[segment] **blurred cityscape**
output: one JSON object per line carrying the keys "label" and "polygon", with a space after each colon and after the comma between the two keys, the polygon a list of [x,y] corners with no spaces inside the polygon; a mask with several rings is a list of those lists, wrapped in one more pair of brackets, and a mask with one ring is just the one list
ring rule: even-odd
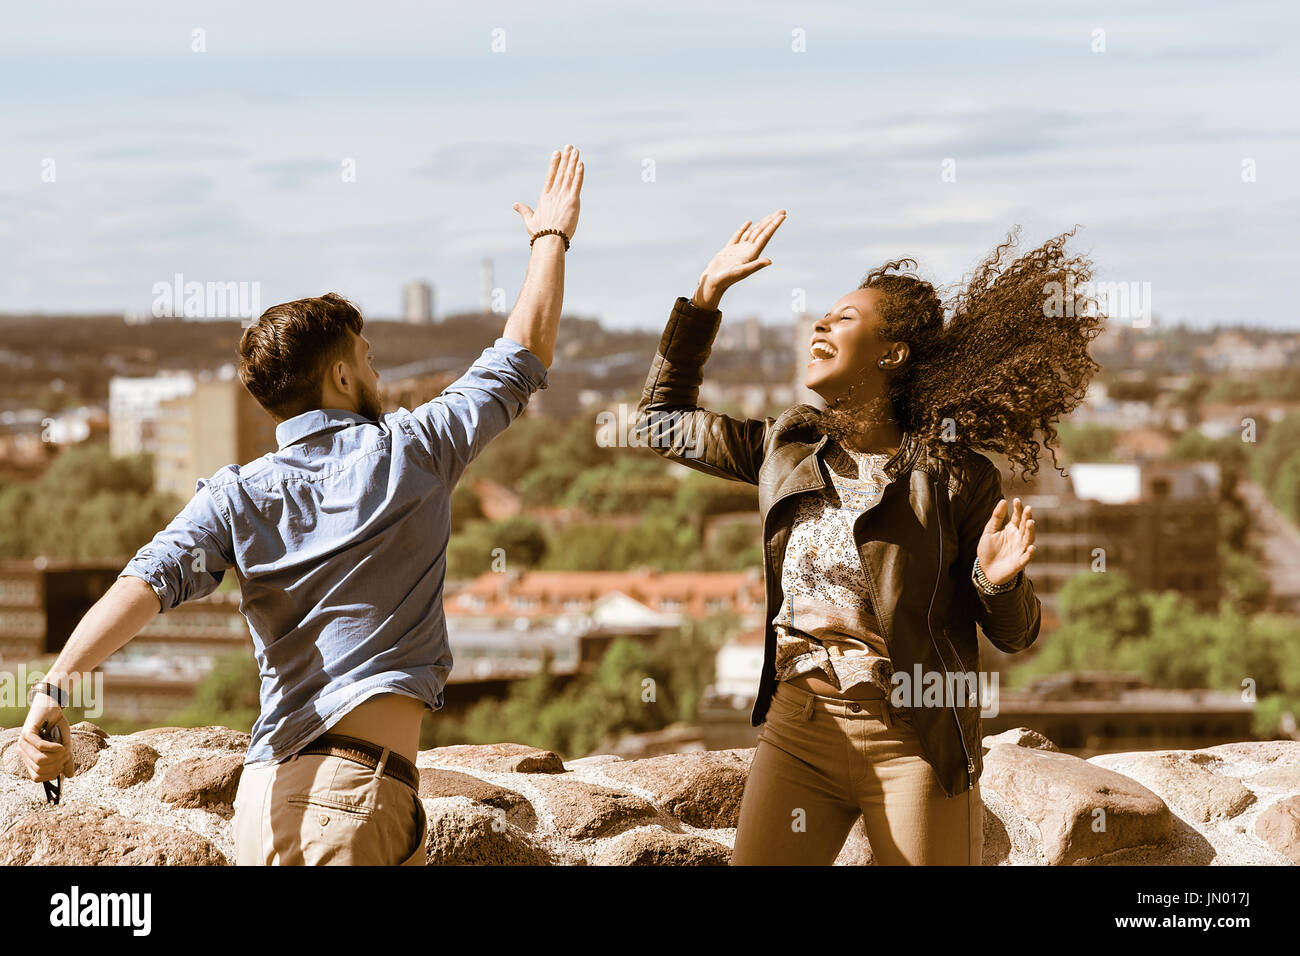
{"label": "blurred cityscape", "polygon": [[[1233,740],[1295,736],[1300,697],[1300,334],[1239,327],[1200,331],[1154,323],[1145,329],[1113,324],[1092,348],[1103,369],[1079,409],[1059,428],[1063,477],[1046,456],[1032,479],[1012,481],[1003,467],[1004,492],[1034,506],[1038,549],[1029,571],[1044,607],[1043,632],[1030,652],[1007,657],[981,637],[981,667],[1000,676],[999,712],[985,719],[985,733],[1028,725],[1073,753],[1200,747]],[[444,711],[425,717],[428,742],[518,740],[578,755],[598,751],[634,754],[752,746],[758,732],[748,721],[762,661],[764,603],[756,490],[668,464],[629,440],[637,401],[659,338],[658,331],[606,329],[597,318],[565,317],[547,390],[537,392],[523,416],[473,463],[455,493],[445,602],[455,664]],[[0,315],[0,671],[48,662],[132,555],[183,506],[200,478],[275,450],[275,423],[247,396],[233,368],[240,321],[128,316]],[[106,728],[165,722],[249,722],[256,713],[256,674],[233,573],[215,594],[159,616],[103,666]],[[501,332],[504,316],[491,310],[491,264],[484,262],[482,311],[436,318],[433,285],[420,279],[403,287],[401,318],[367,322],[387,410],[436,398]],[[810,321],[727,315],[709,360],[700,405],[737,416],[762,417],[816,397],[802,386]],[[0,727],[23,719],[0,710]]]}

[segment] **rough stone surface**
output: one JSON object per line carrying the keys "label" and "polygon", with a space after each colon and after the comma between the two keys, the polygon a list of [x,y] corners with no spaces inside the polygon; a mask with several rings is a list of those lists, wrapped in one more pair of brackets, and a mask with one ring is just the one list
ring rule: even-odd
{"label": "rough stone surface", "polygon": [[251,735],[223,727],[206,727],[192,728],[164,727],[143,730],[130,735],[130,739],[160,748],[165,747],[170,749],[183,748],[220,749],[245,753],[250,745]]}
{"label": "rough stone surface", "polygon": [[1008,730],[996,735],[990,735],[983,738],[982,745],[982,750],[985,755],[993,745],[1004,744],[1054,752],[1058,752],[1059,748],[1049,739],[1040,733],[1024,727]]}
{"label": "rough stone surface", "polygon": [[438,748],[425,752],[433,763],[471,768],[484,771],[530,773],[563,773],[565,768],[561,758],[552,751],[511,743],[483,745],[455,745]]}
{"label": "rough stone surface", "polygon": [[[1085,761],[1053,750],[1042,738],[1022,728],[990,739],[981,784],[986,865],[1082,864],[1087,865],[1289,865],[1300,861],[1300,741],[1241,742],[1200,750],[1108,754]],[[421,796],[429,821],[425,840],[430,864],[587,865],[703,865],[729,861],[735,818],[753,750],[698,752],[632,759],[602,753],[564,762],[556,754],[514,743],[489,746],[441,748],[420,753]],[[0,772],[0,863],[221,863],[234,860],[230,806],[249,736],[226,728],[159,728],[127,736],[107,736],[92,725],[79,725],[75,736],[98,761],[63,783],[63,803],[49,808],[40,784]],[[1148,786],[1153,767],[1195,781],[1210,773],[1215,802],[1165,801]],[[874,861],[863,824],[857,821],[836,860],[836,865],[869,865]],[[1218,780],[1241,786],[1255,798],[1222,800]],[[1202,805],[1237,808],[1203,821]],[[0,730],[0,757],[17,734]],[[1105,811],[1105,831],[1092,830],[1098,809]]]}
{"label": "rough stone surface", "polygon": [[1126,765],[1125,773],[1155,793],[1182,817],[1204,823],[1219,817],[1230,818],[1237,816],[1256,801],[1255,794],[1246,788],[1239,778],[1217,772],[1223,764],[1222,759],[1209,754],[1175,751],[1136,755]]}
{"label": "rough stone surface", "polygon": [[1294,864],[1300,865],[1300,796],[1291,796],[1273,804],[1258,817],[1255,824],[1255,830],[1260,839]]}
{"label": "rough stone surface", "polygon": [[648,800],[624,790],[577,781],[547,779],[539,784],[546,797],[547,806],[559,831],[570,839],[592,839],[610,835],[655,818],[660,813]]}
{"label": "rough stone surface", "polygon": [[525,830],[534,830],[537,821],[535,811],[527,799],[515,791],[490,783],[472,775],[455,771],[426,768],[421,768],[419,794],[421,798],[435,798],[461,796],[501,811],[508,822]]}
{"label": "rough stone surface", "polygon": [[747,750],[722,751],[664,755],[606,765],[606,777],[637,787],[655,803],[686,824],[703,829],[732,828],[736,827],[749,763]]}
{"label": "rough stone surface", "polygon": [[1037,830],[1040,861],[1052,865],[1070,864],[1101,857],[1122,849],[1159,844],[1171,834],[1174,824],[1168,808],[1156,794],[1127,777],[1068,754],[1001,744],[992,746],[985,758],[980,790],[995,792],[1004,805]]}
{"label": "rough stone surface", "polygon": [[592,861],[595,865],[624,866],[664,865],[673,866],[695,865],[714,866],[728,866],[731,850],[727,846],[705,838],[683,834],[675,834],[655,827],[627,832],[607,842],[595,853]]}
{"label": "rough stone surface", "polygon": [[61,805],[16,819],[0,836],[0,865],[227,865],[227,859],[207,840],[192,832],[133,820],[102,806]]}
{"label": "rough stone surface", "polygon": [[82,731],[94,734],[107,741],[109,734],[92,722],[84,720],[70,726],[73,731]]}
{"label": "rough stone surface", "polygon": [[438,798],[424,801],[428,823],[426,841],[428,865],[546,865],[552,862],[545,848],[520,829],[502,820],[501,815],[491,808],[462,799],[452,798]]}
{"label": "rough stone surface", "polygon": [[191,758],[172,765],[164,772],[159,788],[159,800],[182,807],[196,808],[219,804],[233,804],[243,766],[243,756],[236,754],[215,754]]}
{"label": "rough stone surface", "polygon": [[142,743],[128,742],[113,750],[110,755],[104,762],[104,776],[109,785],[122,789],[147,781],[153,778],[159,754],[154,748]]}

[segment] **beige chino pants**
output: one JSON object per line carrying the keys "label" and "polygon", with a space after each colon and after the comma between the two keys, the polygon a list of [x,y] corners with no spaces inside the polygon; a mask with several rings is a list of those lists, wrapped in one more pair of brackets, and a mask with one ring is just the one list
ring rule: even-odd
{"label": "beige chino pants", "polygon": [[426,812],[416,792],[407,784],[347,758],[322,755],[295,756],[275,765],[243,769],[234,804],[234,834],[238,865],[387,865],[420,866],[426,865]]}
{"label": "beige chino pants", "polygon": [[744,791],[732,859],[732,865],[832,865],[857,818],[861,816],[877,865],[980,865],[983,846],[982,830],[983,812],[977,780],[974,789],[950,798],[922,753],[918,736],[909,725],[892,719],[885,699],[854,701],[817,695],[779,680],[761,732]]}

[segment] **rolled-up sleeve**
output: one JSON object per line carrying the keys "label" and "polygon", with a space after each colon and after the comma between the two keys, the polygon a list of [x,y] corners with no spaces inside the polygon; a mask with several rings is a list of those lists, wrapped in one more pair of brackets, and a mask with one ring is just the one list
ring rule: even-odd
{"label": "rolled-up sleeve", "polygon": [[232,531],[214,491],[207,480],[199,480],[195,495],[178,515],[131,559],[119,575],[136,577],[148,582],[158,596],[163,613],[186,601],[206,596],[219,586],[226,570],[234,564]]}
{"label": "rolled-up sleeve", "polygon": [[414,409],[411,418],[429,452],[433,470],[449,488],[455,486],[468,466],[491,440],[506,429],[519,415],[534,392],[548,387],[548,370],[539,358],[519,342],[500,336],[460,378],[447,387],[438,397]]}

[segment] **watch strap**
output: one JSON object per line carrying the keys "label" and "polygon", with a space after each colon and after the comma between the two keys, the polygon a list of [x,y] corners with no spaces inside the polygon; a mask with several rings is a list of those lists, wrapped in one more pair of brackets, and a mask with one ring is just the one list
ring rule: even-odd
{"label": "watch strap", "polygon": [[55,684],[47,681],[42,681],[34,684],[29,695],[29,704],[34,696],[39,693],[43,693],[55,700],[58,705],[62,708],[67,708],[69,701],[69,694]]}

